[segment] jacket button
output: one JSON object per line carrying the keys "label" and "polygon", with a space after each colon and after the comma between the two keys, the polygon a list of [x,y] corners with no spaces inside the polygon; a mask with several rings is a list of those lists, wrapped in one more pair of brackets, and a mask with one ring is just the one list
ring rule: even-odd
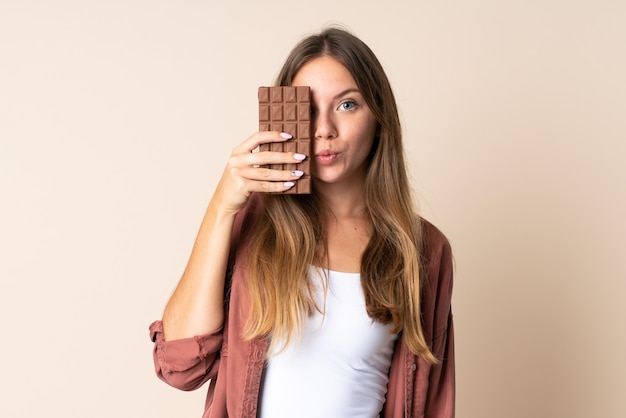
{"label": "jacket button", "polygon": [[415,372],[417,367],[415,363],[413,363],[411,367],[411,369],[414,373]]}

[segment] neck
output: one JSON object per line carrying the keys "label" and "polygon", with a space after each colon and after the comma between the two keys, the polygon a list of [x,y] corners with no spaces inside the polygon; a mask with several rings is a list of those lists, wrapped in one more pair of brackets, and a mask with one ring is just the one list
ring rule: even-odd
{"label": "neck", "polygon": [[353,182],[349,188],[338,184],[325,184],[315,185],[316,193],[324,210],[324,236],[322,241],[318,243],[316,258],[316,264],[332,270],[348,272],[359,272],[361,268],[361,259],[373,233],[373,226],[368,213],[365,198],[364,188],[362,184],[358,188]]}
{"label": "neck", "polygon": [[339,219],[361,217],[366,213],[366,206],[363,185],[359,186],[351,185],[351,187],[344,187],[339,184],[316,184],[316,192],[324,207],[329,211],[332,216]]}

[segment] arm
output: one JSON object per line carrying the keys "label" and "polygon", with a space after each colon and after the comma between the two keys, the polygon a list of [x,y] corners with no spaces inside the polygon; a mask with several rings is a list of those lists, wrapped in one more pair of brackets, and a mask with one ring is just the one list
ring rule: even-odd
{"label": "arm", "polygon": [[178,284],[166,306],[162,319],[164,340],[169,341],[214,333],[221,328],[224,320],[224,286],[231,241],[231,235],[236,215],[245,205],[252,192],[281,192],[293,187],[293,181],[297,179],[290,171],[254,167],[259,165],[297,163],[302,160],[297,154],[291,153],[264,152],[252,153],[253,149],[262,144],[273,142],[283,142],[288,140],[278,132],[271,131],[256,133],[234,149],[223,175],[209,204],[195,241],[188,263]]}

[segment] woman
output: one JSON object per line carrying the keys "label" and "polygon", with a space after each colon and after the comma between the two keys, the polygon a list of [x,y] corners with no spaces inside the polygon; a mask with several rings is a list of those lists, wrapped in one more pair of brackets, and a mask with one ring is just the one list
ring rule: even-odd
{"label": "woman", "polygon": [[[450,247],[442,233],[415,213],[404,159],[398,113],[389,81],[375,55],[362,41],[344,30],[332,28],[302,40],[291,52],[278,77],[277,85],[310,86],[312,98],[312,155],[252,151],[262,144],[290,140],[290,135],[279,132],[258,132],[235,148],[210,202],[184,273],[161,318],[150,326],[157,375],[171,385],[184,390],[194,390],[210,380],[204,417],[454,417],[454,352],[451,308],[452,266]],[[293,187],[303,172],[261,168],[269,164],[296,164],[307,158],[311,160],[312,195],[291,195],[279,193]]]}

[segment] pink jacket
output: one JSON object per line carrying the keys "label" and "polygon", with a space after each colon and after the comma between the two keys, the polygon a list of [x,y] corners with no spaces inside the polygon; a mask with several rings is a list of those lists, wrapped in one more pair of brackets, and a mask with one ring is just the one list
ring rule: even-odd
{"label": "pink jacket", "polygon": [[[251,199],[247,208],[238,215],[233,231],[232,278],[228,300],[225,305],[226,316],[223,328],[211,334],[165,342],[161,320],[150,324],[150,336],[154,344],[154,363],[158,377],[172,386],[184,390],[195,390],[210,380],[203,418],[216,418],[231,417],[256,418],[259,392],[268,339],[263,338],[244,342],[240,337],[249,309],[247,287],[247,235],[259,209],[259,199]],[[430,223],[423,221],[424,242],[423,249],[424,279],[421,304],[423,331],[433,353],[441,362],[437,365],[431,365],[408,350],[401,335],[397,341],[391,364],[387,394],[381,417],[388,418],[453,418],[455,413],[455,375],[453,325],[451,307],[453,264],[450,246],[444,235]]]}

